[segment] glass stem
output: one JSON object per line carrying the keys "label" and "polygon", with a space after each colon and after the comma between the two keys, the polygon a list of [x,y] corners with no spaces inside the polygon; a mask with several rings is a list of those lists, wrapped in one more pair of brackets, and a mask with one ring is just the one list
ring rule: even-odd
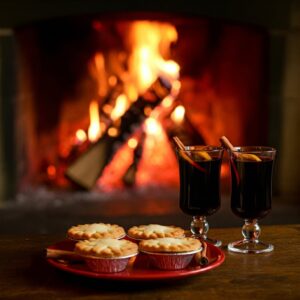
{"label": "glass stem", "polygon": [[245,223],[242,229],[242,233],[245,241],[253,242],[257,243],[258,242],[258,238],[260,234],[261,230],[259,225],[258,224],[257,219],[247,219],[246,218]]}
{"label": "glass stem", "polygon": [[194,237],[201,237],[202,239],[206,239],[207,237],[207,233],[209,229],[209,226],[205,216],[193,216],[193,219],[191,223],[190,229]]}

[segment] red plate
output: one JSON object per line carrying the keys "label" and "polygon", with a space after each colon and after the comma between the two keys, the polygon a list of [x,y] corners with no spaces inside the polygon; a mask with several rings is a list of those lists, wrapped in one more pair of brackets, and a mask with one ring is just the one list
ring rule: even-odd
{"label": "red plate", "polygon": [[[58,259],[47,258],[48,262],[53,266],[61,270],[69,272],[78,275],[100,279],[121,280],[125,281],[136,280],[141,280],[145,281],[152,280],[177,279],[191,276],[211,270],[219,266],[224,262],[225,256],[223,252],[218,248],[210,244],[207,244],[207,256],[210,263],[206,266],[201,266],[193,262],[187,267],[185,269],[170,271],[156,269],[151,266],[149,260],[146,255],[139,254],[137,258],[133,264],[128,266],[125,270],[119,273],[96,273],[88,269],[84,262],[68,262],[57,260]],[[48,247],[47,249],[63,250],[72,251],[75,244],[69,241],[62,241]]]}

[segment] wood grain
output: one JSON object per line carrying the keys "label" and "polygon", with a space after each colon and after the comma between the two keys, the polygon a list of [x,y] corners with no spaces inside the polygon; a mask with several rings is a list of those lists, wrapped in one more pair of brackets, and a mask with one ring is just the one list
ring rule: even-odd
{"label": "wood grain", "polygon": [[[206,273],[181,280],[158,282],[116,282],[99,280],[77,276],[59,271],[46,263],[44,247],[64,238],[64,233],[60,236],[0,236],[0,299],[106,299],[206,299],[249,299],[253,298],[260,299],[300,299],[300,260],[299,256],[300,242],[300,225],[285,225],[283,226],[262,226],[262,239],[267,242],[274,243],[275,251],[269,254],[245,255],[229,253],[224,247],[226,257],[225,261],[221,266]],[[221,238],[225,245],[229,242],[240,238],[240,228],[228,228],[224,229],[211,229],[211,236]]]}

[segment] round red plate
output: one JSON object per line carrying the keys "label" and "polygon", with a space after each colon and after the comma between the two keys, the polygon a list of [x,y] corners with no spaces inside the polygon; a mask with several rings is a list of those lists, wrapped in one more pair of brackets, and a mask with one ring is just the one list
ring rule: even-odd
{"label": "round red plate", "polygon": [[[119,273],[95,273],[88,269],[84,262],[67,262],[49,258],[47,258],[48,262],[53,266],[61,270],[69,272],[78,275],[100,279],[121,280],[125,281],[136,280],[141,280],[145,281],[150,280],[177,279],[191,276],[211,270],[219,266],[224,262],[225,256],[223,252],[218,248],[208,243],[207,252],[207,256],[210,263],[206,266],[200,266],[193,262],[186,268],[181,270],[168,271],[156,269],[151,266],[147,256],[143,255],[139,255],[133,264],[131,265],[125,270]],[[68,242],[64,241],[50,246],[46,249],[67,250],[73,245]]]}

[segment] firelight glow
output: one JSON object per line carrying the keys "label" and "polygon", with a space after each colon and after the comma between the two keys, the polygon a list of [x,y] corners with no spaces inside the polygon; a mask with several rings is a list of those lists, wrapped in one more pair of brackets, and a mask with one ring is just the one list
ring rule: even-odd
{"label": "firelight glow", "polygon": [[122,94],[117,97],[115,106],[112,111],[110,117],[113,121],[114,121],[121,117],[126,111],[128,107],[128,99],[126,95],[124,94]]}
{"label": "firelight glow", "polygon": [[180,106],[177,106],[174,110],[171,115],[171,119],[176,123],[177,123],[177,124],[182,122],[184,118],[185,113],[185,109],[182,105],[178,105]]}
{"label": "firelight glow", "polygon": [[88,137],[91,142],[96,142],[101,136],[100,122],[99,111],[98,102],[96,101],[92,101],[90,104],[89,110],[90,116],[90,125],[88,129]]}
{"label": "firelight glow", "polygon": [[176,42],[178,37],[177,32],[174,26],[170,24],[145,21],[138,21],[134,22],[130,31],[131,42],[134,46],[132,53],[129,59],[129,72],[137,89],[138,93],[143,93],[155,81],[157,77],[161,75],[168,78],[171,76],[172,79],[178,78],[180,66],[175,61],[169,60],[164,60],[163,57],[168,57],[170,54],[170,46],[172,42]]}
{"label": "firelight glow", "polygon": [[137,139],[135,138],[130,138],[128,141],[128,145],[131,149],[135,149],[137,147],[138,143]]}
{"label": "firelight glow", "polygon": [[146,119],[145,124],[147,134],[154,135],[160,135],[163,129],[162,128],[158,121],[154,118],[152,117],[150,117]]}
{"label": "firelight glow", "polygon": [[87,140],[87,136],[85,131],[83,129],[79,129],[78,131],[77,129],[75,136],[76,134],[76,138],[79,143],[82,143],[86,141]]}

